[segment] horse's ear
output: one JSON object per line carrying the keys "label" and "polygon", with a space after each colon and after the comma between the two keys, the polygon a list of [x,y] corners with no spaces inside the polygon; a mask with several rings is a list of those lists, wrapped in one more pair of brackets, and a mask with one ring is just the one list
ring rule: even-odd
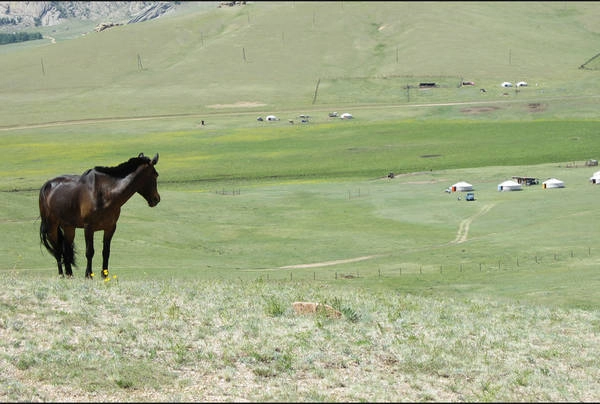
{"label": "horse's ear", "polygon": [[152,158],[151,164],[154,165],[158,162],[159,156],[159,155],[157,152],[156,154],[153,159]]}
{"label": "horse's ear", "polygon": [[138,156],[138,158],[140,158],[144,157],[144,154],[142,153],[141,152]]}

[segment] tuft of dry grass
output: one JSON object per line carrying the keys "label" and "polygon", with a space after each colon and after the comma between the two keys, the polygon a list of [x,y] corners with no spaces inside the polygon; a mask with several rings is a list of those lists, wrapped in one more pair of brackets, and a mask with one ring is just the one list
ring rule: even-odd
{"label": "tuft of dry grass", "polygon": [[[42,281],[17,275],[7,276],[0,300],[0,400],[8,401],[460,401],[592,401],[600,395],[599,344],[600,317],[597,311],[567,310],[496,302],[492,299],[463,300],[441,299],[391,292],[374,292],[359,288],[333,288],[326,283],[203,281],[112,280],[108,282],[62,279]],[[328,302],[343,313],[341,320],[322,315],[297,315],[290,304],[299,300]]]}

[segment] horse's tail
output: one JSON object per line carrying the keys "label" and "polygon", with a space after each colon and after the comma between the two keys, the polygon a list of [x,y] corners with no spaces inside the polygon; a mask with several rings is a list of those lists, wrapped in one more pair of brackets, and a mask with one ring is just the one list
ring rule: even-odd
{"label": "horse's tail", "polygon": [[47,201],[47,194],[51,187],[50,182],[46,182],[40,190],[39,199],[39,206],[41,223],[40,226],[40,241],[50,253],[54,256],[57,261],[60,261],[62,255],[58,248],[62,245],[64,238],[62,230],[58,228],[56,244],[52,243],[49,237],[50,225],[49,217],[50,211]]}

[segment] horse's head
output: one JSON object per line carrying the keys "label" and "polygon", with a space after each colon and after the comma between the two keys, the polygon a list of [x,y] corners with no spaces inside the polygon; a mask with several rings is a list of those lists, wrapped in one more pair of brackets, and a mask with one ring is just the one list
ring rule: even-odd
{"label": "horse's head", "polygon": [[[148,203],[150,207],[156,206],[160,201],[160,196],[157,189],[157,183],[158,173],[155,168],[155,166],[159,157],[158,152],[151,161],[147,156],[148,163],[143,166],[141,174],[141,185],[138,192]],[[142,158],[145,157],[142,152],[138,157]]]}

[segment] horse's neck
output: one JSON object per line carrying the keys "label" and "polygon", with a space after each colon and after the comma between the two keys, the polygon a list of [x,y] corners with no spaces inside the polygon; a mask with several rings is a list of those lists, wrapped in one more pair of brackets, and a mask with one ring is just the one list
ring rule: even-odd
{"label": "horse's neck", "polygon": [[138,175],[137,171],[136,171],[122,178],[110,177],[113,184],[111,185],[110,193],[112,201],[120,206],[126,203],[138,190],[139,185],[137,179]]}

